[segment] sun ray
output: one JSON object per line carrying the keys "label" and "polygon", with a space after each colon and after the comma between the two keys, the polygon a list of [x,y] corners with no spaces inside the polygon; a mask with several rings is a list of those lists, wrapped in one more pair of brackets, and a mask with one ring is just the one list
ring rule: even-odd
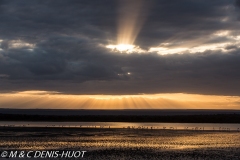
{"label": "sun ray", "polygon": [[144,51],[139,47],[134,45],[136,39],[141,29],[146,17],[146,10],[147,8],[145,0],[119,0],[119,8],[118,12],[119,16],[118,21],[118,30],[116,44],[107,45],[106,47],[113,50],[123,53],[127,53],[138,52]]}
{"label": "sun ray", "polygon": [[124,95],[66,95],[54,92],[39,92],[27,91],[29,92],[9,93],[0,93],[0,106],[8,108],[42,108],[61,109],[65,108],[70,109],[240,109],[240,96],[224,96],[210,95],[188,94],[179,93],[165,94]]}

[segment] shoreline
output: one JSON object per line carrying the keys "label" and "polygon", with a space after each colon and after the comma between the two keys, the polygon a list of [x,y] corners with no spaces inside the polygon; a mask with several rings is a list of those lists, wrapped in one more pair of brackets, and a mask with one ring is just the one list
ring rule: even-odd
{"label": "shoreline", "polygon": [[63,115],[38,115],[16,114],[1,114],[0,112],[0,121],[14,121],[18,122],[22,121],[37,122],[127,122],[152,123],[156,122],[157,123],[226,123],[239,124],[240,122],[240,114],[224,114],[202,115],[170,115],[162,116],[152,115],[154,116],[148,115]]}

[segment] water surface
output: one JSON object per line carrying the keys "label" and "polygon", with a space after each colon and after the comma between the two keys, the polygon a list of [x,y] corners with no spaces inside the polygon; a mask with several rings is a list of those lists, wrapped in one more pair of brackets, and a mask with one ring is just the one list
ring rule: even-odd
{"label": "water surface", "polygon": [[118,122],[36,122],[20,121],[22,122],[16,121],[0,121],[0,127],[52,127],[57,127],[84,128],[118,128],[139,129],[161,129],[182,130],[208,130],[229,131],[240,131],[240,124],[229,124],[223,123],[225,124],[217,123],[138,123]]}

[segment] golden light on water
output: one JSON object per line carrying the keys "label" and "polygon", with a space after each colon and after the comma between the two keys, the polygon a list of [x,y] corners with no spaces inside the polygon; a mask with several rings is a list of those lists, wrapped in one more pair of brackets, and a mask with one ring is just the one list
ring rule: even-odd
{"label": "golden light on water", "polygon": [[57,92],[39,91],[24,91],[26,92],[6,93],[0,93],[0,106],[3,108],[41,108],[50,109],[48,108],[57,109],[240,109],[240,96],[222,96],[210,95],[188,94],[179,93],[163,94],[152,94],[130,95],[73,95],[61,94]]}

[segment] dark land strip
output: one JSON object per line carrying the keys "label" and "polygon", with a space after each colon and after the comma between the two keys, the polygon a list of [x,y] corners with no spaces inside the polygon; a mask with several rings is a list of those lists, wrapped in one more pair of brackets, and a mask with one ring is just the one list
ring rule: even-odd
{"label": "dark land strip", "polygon": [[173,123],[240,123],[240,114],[224,114],[204,115],[168,115],[164,116],[150,115],[143,116],[145,115],[64,115],[38,115],[16,114],[1,114],[0,112],[0,121],[35,121],[56,122],[152,122]]}

